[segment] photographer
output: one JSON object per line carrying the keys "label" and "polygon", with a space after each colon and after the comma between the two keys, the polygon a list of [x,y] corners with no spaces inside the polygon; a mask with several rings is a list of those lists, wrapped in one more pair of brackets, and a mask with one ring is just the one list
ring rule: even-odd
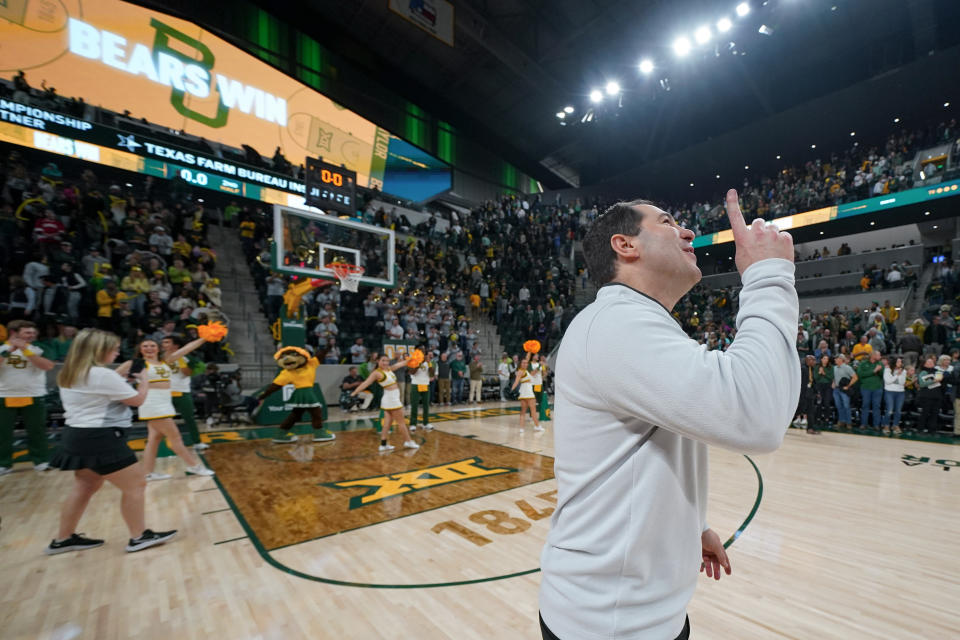
{"label": "photographer", "polygon": [[368,409],[374,397],[372,392],[368,391],[364,391],[360,392],[359,397],[352,397],[351,392],[362,383],[364,379],[358,375],[358,368],[352,365],[348,370],[348,374],[343,380],[341,384],[341,394],[340,403],[341,409],[345,409],[351,412],[358,411],[358,404],[360,409],[364,410]]}
{"label": "photographer", "polygon": [[252,422],[252,414],[258,403],[257,399],[252,396],[243,394],[240,387],[241,373],[239,369],[229,374],[222,374],[221,381],[223,385],[221,392],[223,394],[224,404],[232,406],[243,406],[249,420]]}

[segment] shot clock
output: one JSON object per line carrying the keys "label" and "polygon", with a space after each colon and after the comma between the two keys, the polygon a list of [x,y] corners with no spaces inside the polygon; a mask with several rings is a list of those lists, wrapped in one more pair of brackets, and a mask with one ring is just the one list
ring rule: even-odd
{"label": "shot clock", "polygon": [[315,158],[307,158],[306,165],[306,204],[324,210],[332,210],[356,216],[355,188],[356,184],[356,172],[342,168]]}

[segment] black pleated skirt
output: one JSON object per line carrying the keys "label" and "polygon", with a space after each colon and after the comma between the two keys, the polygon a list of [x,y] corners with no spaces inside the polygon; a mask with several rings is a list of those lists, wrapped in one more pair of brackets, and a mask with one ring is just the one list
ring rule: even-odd
{"label": "black pleated skirt", "polygon": [[127,444],[126,430],[114,427],[102,428],[77,428],[65,426],[62,433],[60,445],[49,464],[61,470],[70,470],[89,469],[101,475],[106,475],[137,463],[137,457]]}

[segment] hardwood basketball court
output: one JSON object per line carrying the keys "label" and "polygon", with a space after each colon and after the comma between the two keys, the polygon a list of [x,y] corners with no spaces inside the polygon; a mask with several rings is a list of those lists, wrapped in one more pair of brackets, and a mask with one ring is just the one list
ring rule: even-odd
{"label": "hardwood basketball court", "polygon": [[[370,420],[331,416],[336,442],[272,445],[263,430],[214,432],[206,457],[218,478],[184,477],[177,458],[160,459],[158,470],[176,474],[174,479],[148,485],[148,527],[180,529],[179,537],[165,546],[128,556],[123,550],[127,535],[117,507],[120,492],[106,487],[92,500],[79,530],[108,540],[103,548],[49,557],[41,552],[55,532],[60,501],[72,482],[67,472],[35,473],[25,464],[0,480],[0,597],[3,638],[59,640],[70,638],[361,638],[538,638],[537,599],[539,556],[555,500],[551,432],[517,431],[515,409],[498,405],[437,415],[435,432],[416,431],[421,450],[378,455]],[[689,611],[696,639],[769,638],[948,638],[957,633],[956,595],[960,592],[960,564],[953,543],[960,525],[960,449],[947,444],[830,433],[814,436],[792,429],[778,453],[751,458],[712,449],[710,524],[723,538],[737,536],[729,550],[734,573],[717,584],[703,576]]]}

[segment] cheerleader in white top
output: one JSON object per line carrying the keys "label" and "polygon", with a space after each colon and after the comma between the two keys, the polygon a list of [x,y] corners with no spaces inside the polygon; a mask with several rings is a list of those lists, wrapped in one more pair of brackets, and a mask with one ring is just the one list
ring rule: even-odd
{"label": "cheerleader in white top", "polygon": [[209,340],[198,338],[171,353],[161,355],[159,346],[155,340],[145,339],[137,347],[138,357],[119,366],[116,371],[123,377],[130,373],[135,374],[144,369],[148,371],[149,389],[145,402],[138,409],[138,419],[147,423],[148,436],[142,461],[147,480],[169,479],[171,475],[153,472],[160,443],[166,437],[169,447],[187,464],[186,473],[190,475],[213,476],[214,472],[204,466],[196,454],[184,444],[178,428],[172,419],[177,415],[172,403],[171,380],[173,367],[178,360],[205,344]]}
{"label": "cheerleader in white top", "polygon": [[[383,391],[380,405],[384,415],[381,428],[381,439],[379,449],[380,453],[392,451],[396,448],[387,442],[391,425],[395,423],[404,440],[403,447],[410,449],[420,448],[411,438],[404,419],[402,401],[395,371],[411,365],[413,361],[401,361],[392,365],[389,357],[385,355],[378,360],[378,367],[368,376],[366,380],[351,392],[351,396],[356,396],[368,387],[375,383],[379,384]],[[419,366],[419,362],[414,366]]]}
{"label": "cheerleader in white top", "polygon": [[525,421],[525,416],[528,412],[534,423],[534,431],[544,431],[540,425],[535,405],[536,399],[534,391],[534,380],[533,376],[529,370],[530,361],[532,354],[528,352],[526,356],[520,364],[516,373],[515,381],[512,386],[513,390],[519,386],[519,393],[518,397],[521,404],[519,415],[519,424],[521,433],[524,429]]}

